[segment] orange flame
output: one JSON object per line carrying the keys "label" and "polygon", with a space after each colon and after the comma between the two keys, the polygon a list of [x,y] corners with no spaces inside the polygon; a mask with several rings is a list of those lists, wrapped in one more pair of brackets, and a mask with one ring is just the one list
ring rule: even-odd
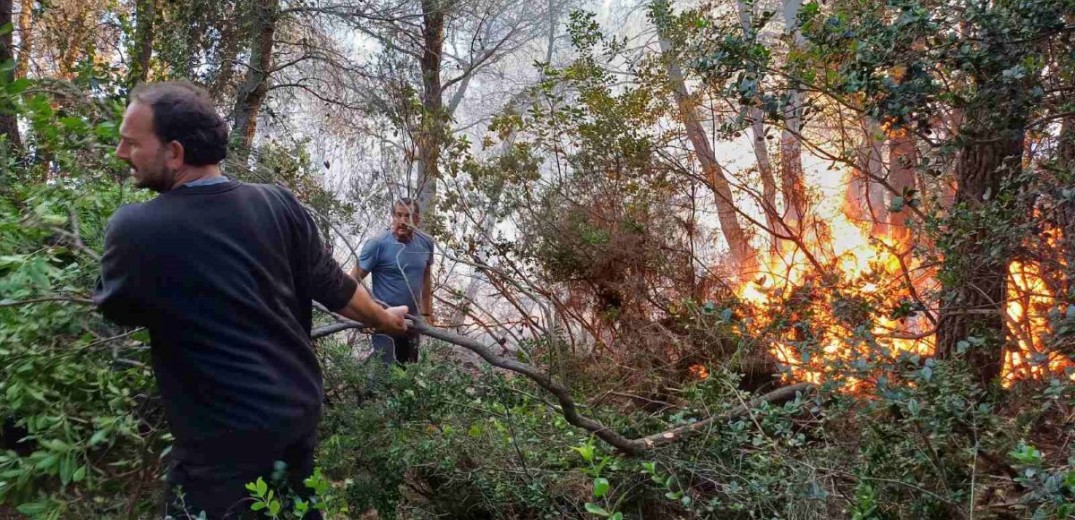
{"label": "orange flame", "polygon": [[687,369],[691,376],[699,380],[704,380],[709,377],[709,373],[707,368],[703,365],[697,364],[693,364]]}
{"label": "orange flame", "polygon": [[[866,213],[845,196],[852,172],[844,172],[838,185],[826,187],[823,182],[810,182],[820,190],[820,204],[813,208],[801,240],[781,242],[778,250],[761,256],[757,273],[744,273],[736,292],[740,300],[756,311],[750,329],[772,343],[771,355],[789,369],[788,378],[819,383],[832,371],[835,364],[877,359],[878,353],[893,359],[902,352],[931,356],[935,349],[935,316],[923,307],[907,306],[938,288],[933,271],[922,266],[910,253],[912,239],[907,231],[855,218]],[[1067,370],[1075,380],[1075,365],[1067,358],[1048,351],[1042,341],[1049,332],[1048,312],[1059,305],[1044,281],[1040,265],[1012,261],[1006,306],[1009,329],[1016,347],[1006,353],[1002,382],[1007,386],[1020,379],[1039,378]],[[869,303],[854,320],[838,315],[838,303],[857,299]],[[793,309],[791,317],[774,315],[777,309]],[[854,380],[844,382],[853,389],[862,382]],[[900,313],[884,314],[885,309],[903,309]],[[809,328],[809,337],[801,337],[803,328]],[[795,293],[805,294],[797,302]]]}
{"label": "orange flame", "polygon": [[[819,205],[812,209],[812,218],[801,227],[806,230],[801,241],[781,241],[780,249],[761,258],[759,271],[737,287],[737,295],[743,302],[759,311],[776,308],[778,304],[786,304],[793,293],[812,285],[806,306],[811,327],[817,328],[812,339],[817,341],[818,353],[813,356],[806,355],[796,346],[794,324],[782,327],[769,312],[756,312],[757,319],[753,324],[754,332],[774,334],[771,352],[778,361],[790,368],[790,377],[815,383],[822,380],[833,361],[852,362],[878,350],[863,344],[864,337],[892,357],[904,351],[926,355],[933,353],[934,345],[927,318],[920,312],[894,317],[883,314],[877,309],[895,308],[911,300],[913,289],[925,289],[931,282],[930,273],[913,263],[906,240],[907,233],[882,233],[874,237],[875,223],[863,220],[855,221],[852,217],[864,213],[844,196],[852,172],[845,172],[839,184],[827,187],[821,182],[811,183],[822,191]],[[856,299],[869,302],[867,315],[858,316],[858,322],[836,315],[835,302]]]}
{"label": "orange flame", "polygon": [[[1074,366],[1071,360],[1064,356],[1048,350],[1043,341],[1049,332],[1048,314],[1050,310],[1057,309],[1059,303],[1049,288],[1038,264],[1013,261],[1009,266],[1009,280],[1007,291],[1006,316],[1009,333],[1014,337],[1018,350],[1008,350],[1005,354],[1002,382],[1005,387],[1010,387],[1016,380],[1042,378],[1052,374],[1070,373],[1069,378],[1075,380],[1075,371],[1069,370]],[[1055,244],[1056,233],[1052,233],[1048,240]]]}

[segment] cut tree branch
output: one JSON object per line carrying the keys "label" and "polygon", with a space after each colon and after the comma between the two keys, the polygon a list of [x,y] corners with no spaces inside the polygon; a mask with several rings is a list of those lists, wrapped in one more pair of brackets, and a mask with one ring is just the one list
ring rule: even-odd
{"label": "cut tree branch", "polygon": [[[790,401],[811,391],[815,386],[810,383],[801,383],[778,389],[753,399],[749,406],[741,406],[724,415],[709,418],[687,425],[637,439],[630,439],[604,425],[599,421],[579,413],[577,404],[566,387],[554,381],[535,367],[497,354],[495,349],[470,338],[431,326],[416,317],[408,315],[411,329],[423,335],[465,348],[477,354],[491,365],[523,375],[556,397],[562,414],[569,423],[590,432],[608,444],[630,455],[640,455],[654,448],[672,443],[699,431],[718,421],[730,420],[747,415],[757,406],[764,403],[778,404]],[[343,318],[340,323],[320,327],[311,332],[311,336],[317,338],[339,331],[355,328],[365,328],[365,325]]]}

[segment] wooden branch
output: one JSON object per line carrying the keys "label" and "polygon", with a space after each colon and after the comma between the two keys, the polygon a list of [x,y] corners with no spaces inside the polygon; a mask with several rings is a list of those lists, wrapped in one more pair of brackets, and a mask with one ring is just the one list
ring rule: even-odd
{"label": "wooden branch", "polygon": [[[590,432],[605,442],[629,455],[638,456],[654,448],[668,444],[696,432],[719,420],[728,420],[748,415],[753,408],[762,403],[777,404],[789,401],[812,390],[815,386],[810,383],[801,383],[781,388],[752,400],[749,406],[742,406],[724,415],[713,417],[656,434],[637,439],[629,439],[609,428],[599,421],[579,413],[577,405],[567,388],[556,382],[533,366],[496,354],[498,350],[461,335],[431,326],[416,317],[408,315],[409,328],[423,335],[465,348],[477,354],[493,366],[515,372],[528,378],[556,397],[562,414],[569,423]],[[349,329],[366,327],[361,324],[336,315],[342,322],[317,328],[310,335],[315,338]]]}
{"label": "wooden branch", "polygon": [[84,298],[71,296],[73,297],[47,297],[25,300],[14,301],[12,300],[0,300],[0,307],[9,307],[46,302],[63,302],[76,303],[86,305],[95,305],[92,300]]}
{"label": "wooden branch", "polygon": [[577,406],[568,389],[534,367],[516,360],[499,356],[493,349],[475,340],[447,331],[432,327],[417,320],[412,328],[421,334],[466,348],[477,354],[490,364],[525,376],[555,396],[560,406],[561,412],[566,420],[573,425],[585,429],[607,443],[629,454],[636,455],[644,451],[642,444],[625,437],[596,420],[579,414]]}
{"label": "wooden branch", "polygon": [[739,418],[748,415],[754,407],[764,403],[775,404],[781,404],[792,400],[801,394],[805,394],[812,391],[815,386],[811,383],[799,383],[794,385],[783,387],[753,399],[748,406],[740,406],[723,415],[712,417],[660,433],[648,436],[632,441],[643,445],[648,449],[668,444],[693,433],[697,433],[717,421],[725,421]]}

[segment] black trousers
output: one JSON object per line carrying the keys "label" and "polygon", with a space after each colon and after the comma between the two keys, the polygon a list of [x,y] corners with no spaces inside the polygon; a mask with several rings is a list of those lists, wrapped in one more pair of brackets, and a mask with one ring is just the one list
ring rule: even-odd
{"label": "black trousers", "polygon": [[421,336],[415,332],[409,332],[404,336],[395,336],[379,333],[374,334],[371,339],[372,344],[375,351],[374,355],[386,364],[390,365],[394,363],[402,364],[414,363],[418,361],[418,354]]}
{"label": "black trousers", "polygon": [[[297,496],[308,502],[313,492],[303,484],[303,480],[314,472],[314,455],[317,441],[316,430],[296,441],[281,448],[265,452],[257,461],[251,460],[239,462],[207,461],[192,462],[179,460],[174,461],[167,475],[169,487],[165,504],[165,516],[180,520],[197,519],[203,510],[207,520],[233,520],[258,518],[261,513],[249,510],[255,500],[244,486],[257,481],[260,476],[275,491],[274,498],[289,488]],[[303,519],[322,520],[320,512],[311,509]],[[277,461],[284,462],[284,472],[277,471]],[[286,509],[293,509],[291,503],[282,503]],[[281,478],[274,482],[274,473]]]}

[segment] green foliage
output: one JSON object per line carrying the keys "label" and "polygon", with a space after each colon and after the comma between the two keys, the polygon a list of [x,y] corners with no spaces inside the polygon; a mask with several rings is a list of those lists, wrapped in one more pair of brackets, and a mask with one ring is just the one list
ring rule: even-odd
{"label": "green foliage", "polygon": [[304,518],[313,511],[318,511],[330,518],[337,514],[347,514],[347,507],[339,508],[335,507],[335,497],[331,483],[323,474],[320,468],[315,468],[314,473],[305,479],[303,483],[313,494],[305,499],[299,496],[296,491],[279,482],[279,478],[273,480],[273,485],[268,484],[261,476],[254,482],[245,484],[253,501],[250,506],[251,511],[260,512],[261,516],[279,520],[296,520]]}
{"label": "green foliage", "polygon": [[124,331],[102,320],[85,302],[99,269],[95,251],[100,251],[105,221],[117,206],[133,198],[115,179],[126,174],[109,155],[116,139],[118,103],[104,96],[81,102],[56,101],[38,90],[46,84],[21,80],[6,89],[30,124],[27,139],[33,154],[16,162],[11,149],[2,175],[0,194],[0,302],[0,415],[5,419],[4,453],[0,454],[0,501],[33,518],[105,517],[144,508],[150,493],[131,495],[132,504],[108,499],[128,488],[128,482],[152,480],[159,467],[159,456],[169,441],[154,394],[145,331]]}

